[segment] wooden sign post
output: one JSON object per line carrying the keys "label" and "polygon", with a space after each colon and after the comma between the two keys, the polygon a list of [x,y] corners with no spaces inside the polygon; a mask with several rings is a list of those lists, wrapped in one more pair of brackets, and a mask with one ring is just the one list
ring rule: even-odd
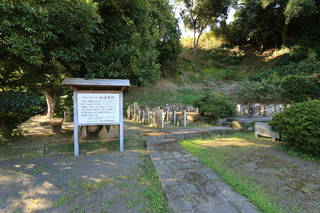
{"label": "wooden sign post", "polygon": [[116,125],[120,125],[120,151],[124,152],[124,141],[123,118],[123,88],[131,86],[129,80],[100,79],[93,79],[87,80],[79,78],[65,78],[61,85],[71,86],[73,90],[74,119],[74,155],[79,156],[79,149],[78,130],[80,126]]}

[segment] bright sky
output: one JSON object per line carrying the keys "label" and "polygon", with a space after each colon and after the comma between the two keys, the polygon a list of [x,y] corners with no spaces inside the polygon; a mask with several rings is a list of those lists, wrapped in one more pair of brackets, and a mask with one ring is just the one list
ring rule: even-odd
{"label": "bright sky", "polygon": [[[182,35],[182,37],[192,37],[193,35],[192,31],[191,31],[185,27],[180,17],[180,15],[181,11],[185,8],[183,3],[180,2],[180,3],[175,2],[175,0],[170,0],[170,3],[173,7],[175,13],[176,19],[177,17],[179,21],[179,25]],[[227,23],[229,23],[233,21],[234,17],[235,9],[231,8],[229,12],[228,19],[227,18]],[[209,31],[209,29],[205,30],[208,31]]]}

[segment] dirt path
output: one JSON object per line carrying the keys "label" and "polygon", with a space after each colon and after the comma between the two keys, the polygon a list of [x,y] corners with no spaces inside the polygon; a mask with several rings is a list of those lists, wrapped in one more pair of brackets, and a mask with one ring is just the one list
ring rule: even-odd
{"label": "dirt path", "polygon": [[[152,189],[158,193],[163,191],[158,183],[150,179],[151,174],[147,174],[145,170],[153,171],[152,166],[148,164],[145,151],[143,145],[143,140],[139,134],[143,129],[130,123],[126,123],[125,128],[127,148],[123,154],[118,151],[110,151],[92,155],[81,155],[75,158],[71,155],[50,156],[25,159],[19,159],[0,162],[0,213],[23,212],[124,212],[160,212],[152,206],[152,198],[146,198],[146,193],[154,194]],[[166,209],[164,198],[162,203],[157,204],[159,209]]]}

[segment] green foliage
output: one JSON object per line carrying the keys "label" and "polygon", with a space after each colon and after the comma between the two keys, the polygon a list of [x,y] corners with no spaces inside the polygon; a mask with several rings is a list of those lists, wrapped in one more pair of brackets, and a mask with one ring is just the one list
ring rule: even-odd
{"label": "green foliage", "polygon": [[139,88],[136,90],[131,91],[126,94],[125,99],[125,103],[127,104],[131,104],[135,102],[136,102],[140,105],[146,105],[152,107],[156,107],[161,105],[170,103],[171,104],[180,104],[193,105],[207,93],[204,91],[200,91],[188,89],[166,89],[168,90],[153,89],[148,87],[146,88]]}
{"label": "green foliage", "polygon": [[[307,51],[303,48],[296,47],[289,56],[289,63],[285,63],[285,60],[282,60],[283,65],[277,65],[273,67],[251,75],[249,79],[254,81],[242,84],[238,93],[240,97],[246,99],[246,97],[258,100],[271,100],[278,97],[288,101],[295,102],[306,101],[304,100],[319,98],[319,93],[320,85],[319,81],[320,65],[320,61],[319,61],[312,57],[302,60],[301,59],[309,55],[309,51]],[[255,92],[255,88],[260,88]],[[261,89],[264,87],[269,89]],[[263,83],[267,81],[267,84]],[[293,61],[297,60],[297,62]]]}
{"label": "green foliage", "polygon": [[282,45],[292,45],[299,44],[311,48],[315,47],[319,42],[317,38],[320,32],[318,25],[320,6],[319,1],[307,0],[247,0],[240,3],[236,8],[235,20],[231,24],[225,25],[221,25],[218,27],[225,36],[227,41],[232,45],[244,45],[249,44],[255,49],[261,51],[271,48],[278,48]]}
{"label": "green foliage", "polygon": [[237,54],[236,52],[232,52],[227,49],[223,48],[214,48],[211,52],[211,54],[210,54],[214,60],[216,60],[222,64],[233,65],[239,65],[243,57],[241,54]]}
{"label": "green foliage", "polygon": [[140,169],[142,170],[141,174],[139,178],[140,184],[144,185],[144,190],[138,193],[147,200],[146,204],[142,210],[143,210],[143,212],[166,213],[172,213],[172,209],[168,206],[168,203],[164,193],[157,173],[154,168],[150,159],[148,156],[142,156],[141,160]]}
{"label": "green foliage", "polygon": [[246,103],[254,101],[265,103],[279,99],[280,99],[280,92],[279,88],[274,80],[262,80],[261,82],[257,81],[246,81],[240,84],[239,89],[238,87],[237,95],[242,102],[246,102]]}
{"label": "green foliage", "polygon": [[0,92],[0,130],[4,137],[10,136],[15,128],[22,122],[34,115],[44,111],[45,101],[41,98],[37,97],[28,95],[23,93],[5,92]]}
{"label": "green foliage", "polygon": [[202,74],[206,77],[204,78],[212,78],[215,80],[232,80],[236,81],[241,80],[245,77],[245,73],[239,71],[239,70],[231,68],[224,69],[222,68],[206,68],[202,70],[201,69]]}
{"label": "green foliage", "polygon": [[297,45],[294,46],[290,48],[292,50],[289,53],[291,63],[292,62],[297,62],[308,58],[309,50],[310,49]]}
{"label": "green foliage", "polygon": [[310,0],[288,0],[288,2],[285,9],[284,14],[286,18],[286,24],[290,23],[291,20],[300,16],[304,16],[312,14],[314,11],[315,13],[315,5],[314,1]]}
{"label": "green foliage", "polygon": [[282,97],[288,100],[295,102],[299,102],[304,101],[310,99],[320,98],[320,85],[319,78],[315,76],[293,75],[288,75],[281,79],[280,86],[282,90]]}
{"label": "green foliage", "polygon": [[177,21],[168,1],[154,0],[126,0],[106,1],[98,0],[94,1],[80,0],[46,0],[42,1],[30,0],[5,0],[0,2],[0,84],[2,90],[25,89],[38,92],[45,91],[53,97],[59,97],[63,93],[60,84],[65,76],[93,78],[125,78],[130,79],[132,84],[143,85],[158,78],[163,70],[177,59],[181,49],[179,40],[180,34]]}
{"label": "green foliage", "polygon": [[199,107],[200,111],[201,114],[206,115],[211,119],[209,120],[215,121],[219,118],[223,118],[235,116],[235,114],[236,104],[230,99],[224,96],[214,92],[207,92],[206,95],[199,100],[196,105]]}
{"label": "green foliage", "polygon": [[116,1],[98,1],[99,13],[103,21],[96,39],[97,43],[95,51],[91,54],[90,59],[85,67],[87,71],[85,76],[89,78],[129,78],[134,85],[144,85],[159,78],[160,74],[160,66],[166,67],[170,63],[175,60],[180,52],[180,45],[179,41],[180,35],[176,19],[174,18],[172,10],[167,1],[154,0],[150,1],[144,0],[120,0]]}
{"label": "green foliage", "polygon": [[184,23],[186,27],[193,30],[194,34],[193,41],[193,47],[198,48],[200,37],[205,29],[209,26],[213,26],[219,22],[224,22],[227,16],[228,8],[232,0],[219,0],[221,1],[201,0],[196,1],[192,0],[178,0],[179,2],[183,2],[185,7],[180,14]]}
{"label": "green foliage", "polygon": [[5,137],[2,129],[0,127],[0,147],[5,145],[9,143],[9,142]]}
{"label": "green foliage", "polygon": [[276,114],[273,118],[271,125],[274,130],[280,133],[281,138],[288,146],[298,150],[299,151],[313,155],[319,157],[320,149],[320,100],[311,100],[304,102],[294,104],[283,112]]}

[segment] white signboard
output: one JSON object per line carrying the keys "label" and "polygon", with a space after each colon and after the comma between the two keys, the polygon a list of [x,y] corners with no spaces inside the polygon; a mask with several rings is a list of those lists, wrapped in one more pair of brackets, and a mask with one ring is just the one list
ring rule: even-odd
{"label": "white signboard", "polygon": [[120,124],[120,98],[119,94],[115,93],[77,93],[78,111],[78,125],[93,125]]}

